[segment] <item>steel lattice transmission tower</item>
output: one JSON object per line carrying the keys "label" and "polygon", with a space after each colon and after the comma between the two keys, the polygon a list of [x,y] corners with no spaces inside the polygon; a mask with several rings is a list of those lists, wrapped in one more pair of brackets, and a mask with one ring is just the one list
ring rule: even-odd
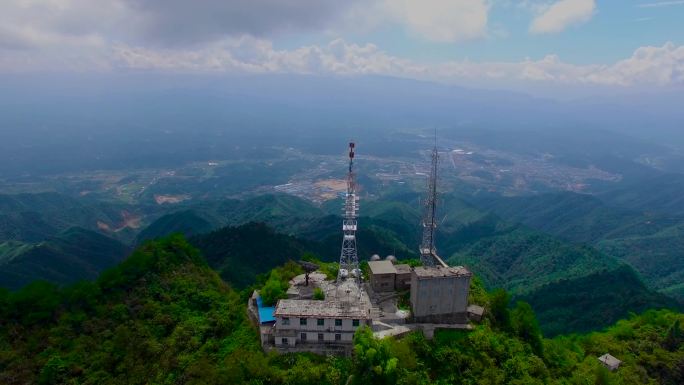
{"label": "steel lattice transmission tower", "polygon": [[435,231],[437,226],[436,217],[437,183],[437,173],[439,157],[436,144],[432,152],[431,168],[428,183],[428,192],[424,204],[424,213],[422,223],[423,228],[422,241],[420,247],[421,263],[427,267],[433,267],[441,263],[436,251],[435,244]]}
{"label": "steel lattice transmission tower", "polygon": [[355,177],[353,170],[353,165],[355,146],[355,142],[349,142],[349,166],[347,180],[347,189],[343,211],[344,211],[343,228],[343,239],[340,260],[339,270],[337,279],[338,283],[345,279],[351,275],[360,287],[360,274],[356,243],[357,218],[358,212],[358,203],[359,199],[356,193]]}

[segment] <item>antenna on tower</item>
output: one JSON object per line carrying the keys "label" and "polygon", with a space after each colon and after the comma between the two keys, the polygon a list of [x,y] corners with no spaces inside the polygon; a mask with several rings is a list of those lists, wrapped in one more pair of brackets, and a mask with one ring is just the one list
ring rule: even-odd
{"label": "antenna on tower", "polygon": [[343,238],[337,282],[339,284],[351,275],[355,279],[358,288],[360,288],[361,270],[360,272],[356,244],[357,217],[358,211],[358,198],[356,194],[355,176],[353,170],[353,162],[355,154],[355,142],[349,142],[349,165],[347,179],[347,189],[343,211],[344,211],[343,226]]}
{"label": "antenna on tower", "polygon": [[431,158],[431,165],[430,174],[428,180],[428,192],[424,204],[424,213],[422,223],[423,228],[422,241],[420,247],[421,264],[427,267],[433,267],[437,264],[442,264],[437,254],[435,244],[435,231],[437,226],[436,213],[437,187],[437,173],[439,157],[437,146],[436,131],[435,134],[435,144],[432,151]]}

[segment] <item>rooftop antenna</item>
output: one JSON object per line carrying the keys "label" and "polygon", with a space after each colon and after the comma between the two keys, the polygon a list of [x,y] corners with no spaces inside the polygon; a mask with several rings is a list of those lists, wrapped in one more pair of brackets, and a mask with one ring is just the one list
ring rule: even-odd
{"label": "rooftop antenna", "polygon": [[421,264],[427,267],[434,267],[438,264],[441,264],[435,248],[435,231],[437,226],[436,213],[437,187],[437,173],[439,158],[437,146],[437,136],[435,131],[435,142],[431,156],[431,166],[428,181],[428,192],[424,204],[424,213],[422,223],[423,228],[422,241],[420,247]]}
{"label": "rooftop antenna", "polygon": [[359,268],[359,264],[356,243],[356,238],[358,207],[359,198],[356,194],[355,176],[353,170],[353,162],[355,154],[355,142],[349,142],[349,163],[347,179],[347,190],[343,209],[344,213],[343,224],[343,238],[337,282],[339,284],[351,276],[356,282],[360,295],[360,283],[361,273]]}

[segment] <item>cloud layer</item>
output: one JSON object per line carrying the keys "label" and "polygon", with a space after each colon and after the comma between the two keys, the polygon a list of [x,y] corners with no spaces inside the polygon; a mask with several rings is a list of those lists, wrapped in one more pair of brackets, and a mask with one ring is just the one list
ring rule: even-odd
{"label": "cloud layer", "polygon": [[549,6],[534,19],[530,27],[530,32],[538,34],[556,33],[560,32],[573,25],[586,22],[592,18],[596,8],[595,0],[560,0]]}
{"label": "cloud layer", "polygon": [[[333,38],[326,44],[303,45],[297,48],[279,49],[272,42],[273,36],[293,30],[320,29],[331,23],[349,23],[349,15],[361,13],[402,25],[425,39],[449,42],[480,37],[487,34],[489,2],[484,0],[408,0],[398,1],[378,0],[374,2],[315,0],[256,0],[249,2],[232,2],[220,0],[202,0],[202,7],[186,1],[122,0],[101,1],[83,0],[9,0],[0,14],[0,72],[35,71],[107,71],[132,70],[182,72],[260,73],[286,73],[346,76],[369,74],[395,76],[451,83],[492,83],[531,82],[537,84],[628,86],[650,87],[659,86],[684,86],[684,47],[670,43],[660,46],[638,48],[632,56],[613,64],[579,65],[566,63],[554,54],[538,60],[527,59],[515,62],[473,62],[468,60],[427,63],[390,54],[373,44],[357,44]],[[557,32],[571,25],[588,20],[595,12],[594,0],[561,0],[540,9],[530,29],[537,33]]]}
{"label": "cloud layer", "polygon": [[532,82],[558,84],[616,86],[657,86],[684,85],[684,47],[668,43],[660,47],[644,47],[637,49],[631,57],[611,65],[576,65],[565,63],[557,56],[549,55],[539,60],[526,60],[519,62],[487,62],[453,61],[435,64],[424,64],[391,55],[383,51],[373,44],[357,45],[337,39],[324,46],[314,45],[291,50],[276,50],[269,41],[246,37],[224,41],[199,50],[153,50],[137,47],[117,46],[112,53],[114,63],[119,67],[151,70],[268,73],[284,73],[338,75],[345,76],[375,74],[456,83],[466,81]]}
{"label": "cloud layer", "polygon": [[242,1],[208,0],[191,1],[183,0],[122,0],[131,12],[137,16],[137,29],[141,36],[154,42],[161,42],[170,46],[189,43],[212,41],[231,35],[248,34],[254,36],[271,36],[280,32],[317,30],[324,29],[342,13],[355,4],[354,0],[339,1],[335,0],[258,0]]}
{"label": "cloud layer", "polygon": [[444,42],[452,42],[482,37],[486,34],[489,8],[487,1],[483,0],[409,0],[395,1],[387,0],[384,5],[385,9],[401,23],[407,25],[410,30],[429,40]]}

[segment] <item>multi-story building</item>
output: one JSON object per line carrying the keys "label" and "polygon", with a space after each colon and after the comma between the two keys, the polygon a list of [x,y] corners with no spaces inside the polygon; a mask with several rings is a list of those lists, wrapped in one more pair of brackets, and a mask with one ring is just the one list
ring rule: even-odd
{"label": "multi-story building", "polygon": [[468,322],[468,294],[472,273],[464,267],[450,267],[440,266],[428,268],[424,267],[413,268],[411,281],[410,296],[412,308],[412,321],[418,323],[453,324],[464,324]]}
{"label": "multi-story building", "polygon": [[396,290],[406,290],[410,288],[411,278],[411,266],[404,264],[394,264],[389,260],[377,260],[368,262],[370,273],[370,285],[374,292],[378,293],[387,292],[392,292]]}
{"label": "multi-story building", "polygon": [[341,354],[350,355],[353,350],[353,337],[356,330],[363,325],[372,326],[370,307],[365,301],[326,301],[290,299],[278,300],[275,311],[275,323],[268,333],[268,339],[279,352],[290,352],[309,351],[324,354]]}

